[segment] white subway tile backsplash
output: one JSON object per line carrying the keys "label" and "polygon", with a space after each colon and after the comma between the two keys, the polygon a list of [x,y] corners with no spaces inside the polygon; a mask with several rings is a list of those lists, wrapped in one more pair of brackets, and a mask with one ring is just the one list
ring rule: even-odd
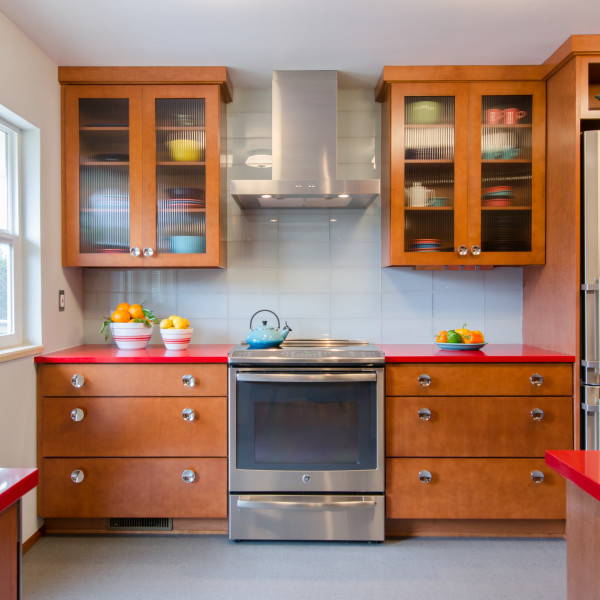
{"label": "white subway tile backsplash", "polygon": [[295,293],[291,294],[283,293],[280,296],[280,317],[284,316],[287,319],[297,318],[302,319],[313,318],[330,319],[330,298],[329,294],[310,293]]}
{"label": "white subway tile backsplash", "polygon": [[466,322],[470,322],[475,318],[480,318],[484,316],[484,304],[482,294],[477,294],[466,291],[456,291],[434,292],[433,297],[433,313],[436,317],[449,320],[453,322],[459,322],[459,326]]}
{"label": "white subway tile backsplash", "polygon": [[383,293],[381,297],[381,315],[385,319],[425,318],[431,319],[432,315],[432,294],[425,292],[409,291],[395,294],[387,293]]}
{"label": "white subway tile backsplash", "polygon": [[280,293],[329,293],[330,289],[331,270],[324,268],[286,268],[278,270],[278,288]]}
{"label": "white subway tile backsplash", "polygon": [[381,269],[376,267],[366,268],[349,268],[333,268],[329,271],[331,291],[335,293],[346,293],[350,292],[367,293],[375,293],[379,295],[381,290]]}
{"label": "white subway tile backsplash", "polygon": [[381,298],[379,294],[375,293],[355,293],[349,294],[333,293],[330,297],[331,315],[338,319],[346,318],[347,319],[367,319],[365,318],[375,319],[379,317],[381,313]]}
{"label": "white subway tile backsplash", "polygon": [[380,264],[381,260],[381,246],[380,242],[359,241],[351,242],[331,242],[330,247],[331,267],[371,267]]}
{"label": "white subway tile backsplash", "polygon": [[[432,271],[381,267],[381,201],[379,197],[364,210],[335,209],[311,210],[242,210],[229,195],[227,199],[226,236],[228,258],[226,269],[84,269],[84,342],[104,343],[99,331],[103,318],[121,301],[145,303],[159,316],[182,313],[194,328],[192,343],[239,343],[247,337],[251,315],[261,309],[271,309],[292,326],[291,338],[325,337],[363,339],[375,343],[431,343],[437,330],[460,327],[465,321],[470,328],[481,329],[491,343],[520,343],[522,314],[522,268],[498,268],[488,271]],[[340,90],[338,96],[338,179],[381,178],[379,155],[380,105],[374,101],[373,90]],[[272,169],[256,169],[243,164],[250,153],[271,153],[271,89],[261,90],[234,90],[234,102],[228,105],[227,120],[228,179],[221,184],[228,191],[230,179],[272,179]],[[162,343],[157,327],[151,343]]]}

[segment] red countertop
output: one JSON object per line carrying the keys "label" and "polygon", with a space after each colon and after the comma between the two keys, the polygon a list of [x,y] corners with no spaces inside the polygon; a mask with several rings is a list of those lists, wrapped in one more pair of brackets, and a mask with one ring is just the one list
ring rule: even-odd
{"label": "red countertop", "polygon": [[386,363],[400,362],[404,363],[427,362],[503,362],[574,362],[575,356],[551,351],[527,345],[515,344],[488,344],[479,350],[443,350],[434,344],[414,344],[388,345],[378,345],[386,356]]}
{"label": "red countertop", "polygon": [[596,499],[600,501],[600,451],[580,450],[547,450],[545,453],[545,460],[546,464],[569,481],[573,483]]}
{"label": "red countertop", "polygon": [[119,350],[115,344],[95,345],[90,344],[72,347],[46,354],[39,355],[34,358],[34,363],[187,363],[227,363],[227,354],[234,344],[190,344],[187,350],[167,351],[163,345],[150,345],[141,350]]}
{"label": "red countertop", "polygon": [[39,476],[37,468],[0,468],[0,513],[38,485]]}
{"label": "red countertop", "polygon": [[[142,350],[120,350],[113,344],[98,344],[77,346],[45,354],[39,355],[34,358],[35,363],[219,363],[226,363],[228,353],[235,344],[191,344],[187,350],[175,351],[167,351],[163,345],[150,345]],[[480,350],[466,350],[456,351],[439,349],[435,344],[405,344],[389,345],[378,345],[385,354],[387,363],[444,362],[482,362],[574,362],[575,357],[527,345],[513,344],[489,344]]]}

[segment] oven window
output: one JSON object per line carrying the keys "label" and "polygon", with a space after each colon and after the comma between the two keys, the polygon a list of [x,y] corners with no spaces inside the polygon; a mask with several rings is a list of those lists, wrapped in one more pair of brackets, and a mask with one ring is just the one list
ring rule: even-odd
{"label": "oven window", "polygon": [[377,467],[377,417],[376,386],[375,382],[296,383],[238,382],[236,393],[237,409],[236,413],[237,427],[236,437],[237,455],[237,468],[250,469],[301,469],[324,470],[351,469],[372,469]]}

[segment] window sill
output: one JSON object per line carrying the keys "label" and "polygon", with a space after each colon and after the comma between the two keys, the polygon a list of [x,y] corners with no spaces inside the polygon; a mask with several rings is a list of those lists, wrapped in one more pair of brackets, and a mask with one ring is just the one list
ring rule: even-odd
{"label": "window sill", "polygon": [[40,354],[44,351],[44,346],[34,345],[29,346],[17,346],[0,350],[0,363],[35,355]]}

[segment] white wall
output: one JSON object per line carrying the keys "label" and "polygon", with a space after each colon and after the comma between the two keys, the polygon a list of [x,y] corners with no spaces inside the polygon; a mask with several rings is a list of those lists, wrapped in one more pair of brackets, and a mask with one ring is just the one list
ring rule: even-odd
{"label": "white wall", "polygon": [[[98,331],[102,318],[121,301],[144,302],[159,315],[179,314],[188,318],[195,329],[192,343],[239,342],[248,334],[250,316],[259,309],[270,308],[291,325],[295,337],[325,336],[358,338],[380,343],[431,343],[434,332],[467,324],[472,328],[482,329],[490,341],[498,343],[521,343],[522,271],[519,267],[475,272],[418,271],[410,269],[380,268],[380,200],[364,210],[272,210],[242,211],[229,196],[227,224],[228,269],[224,270],[111,271],[87,269],[84,274],[85,342],[104,343]],[[338,178],[377,178],[381,175],[376,161],[375,170],[371,158],[379,156],[379,107],[371,90],[340,90],[338,125]],[[271,90],[234,90],[234,102],[228,105],[228,129],[229,179],[271,178],[271,169],[257,169],[243,165],[248,154],[271,152]],[[157,331],[152,342],[161,343]]]}
{"label": "white wall", "polygon": [[[26,279],[26,342],[44,345],[46,352],[80,343],[82,339],[82,295],[81,272],[73,270],[66,272],[61,268],[61,190],[60,131],[60,89],[57,79],[57,66],[0,12],[0,106],[18,115],[29,124],[25,136],[29,156],[32,148],[39,148],[39,164],[30,163],[23,186],[27,195],[25,220],[27,268]],[[0,362],[0,467],[36,467],[36,453],[36,383],[33,357]],[[23,501],[23,536],[26,540],[39,528],[35,492],[30,492]],[[57,311],[58,289],[66,290],[66,310],[62,314]]]}

